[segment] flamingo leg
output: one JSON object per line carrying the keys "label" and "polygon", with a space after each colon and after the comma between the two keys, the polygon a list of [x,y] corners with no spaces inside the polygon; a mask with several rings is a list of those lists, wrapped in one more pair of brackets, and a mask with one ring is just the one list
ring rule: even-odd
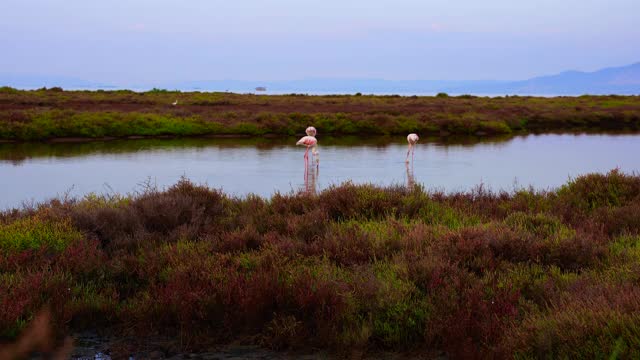
{"label": "flamingo leg", "polygon": [[412,146],[412,164],[414,160],[415,146]]}
{"label": "flamingo leg", "polygon": [[305,186],[305,190],[308,190],[308,167],[305,160],[304,180]]}
{"label": "flamingo leg", "polygon": [[412,149],[412,147],[411,143],[409,143],[408,148],[407,154],[405,162],[409,162],[408,157],[409,159],[409,155]]}

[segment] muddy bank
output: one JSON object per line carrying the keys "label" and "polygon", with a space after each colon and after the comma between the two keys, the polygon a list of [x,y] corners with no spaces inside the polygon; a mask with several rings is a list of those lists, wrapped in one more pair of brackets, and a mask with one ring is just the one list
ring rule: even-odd
{"label": "muddy bank", "polygon": [[385,360],[416,359],[433,359],[444,360],[448,358],[445,353],[433,351],[417,351],[401,353],[389,352],[380,352],[366,353],[361,350],[343,352],[339,354],[327,352],[320,349],[312,349],[293,351],[275,351],[255,345],[238,344],[212,347],[205,351],[193,352],[187,352],[179,350],[179,345],[170,339],[150,338],[146,339],[130,338],[102,337],[92,332],[74,333],[74,348],[70,355],[70,359],[79,360],[89,359],[104,360],[127,359],[137,360],[142,359],[158,359],[181,360],[185,359],[206,360],[260,360],[264,359],[285,360],[361,359],[366,360],[380,359]]}

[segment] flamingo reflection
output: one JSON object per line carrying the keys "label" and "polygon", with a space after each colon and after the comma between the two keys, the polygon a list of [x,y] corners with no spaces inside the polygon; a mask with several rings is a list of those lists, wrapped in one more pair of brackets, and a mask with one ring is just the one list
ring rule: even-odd
{"label": "flamingo reflection", "polygon": [[305,162],[304,181],[304,189],[305,193],[312,194],[316,194],[317,180],[319,173],[319,163],[317,162],[313,163]]}
{"label": "flamingo reflection", "polygon": [[415,180],[413,168],[413,162],[409,163],[405,163],[406,167],[407,185],[408,189],[413,189],[415,185]]}

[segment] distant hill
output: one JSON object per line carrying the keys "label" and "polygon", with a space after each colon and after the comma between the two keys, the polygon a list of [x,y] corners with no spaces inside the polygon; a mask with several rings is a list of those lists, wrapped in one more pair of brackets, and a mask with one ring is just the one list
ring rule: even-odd
{"label": "distant hill", "polygon": [[640,62],[627,66],[607,68],[592,72],[568,71],[554,75],[537,77],[531,79],[518,81],[473,81],[409,80],[359,79],[330,79],[326,78],[282,81],[201,80],[166,83],[111,86],[69,77],[51,76],[0,75],[0,86],[9,86],[26,89],[59,86],[65,89],[101,89],[128,88],[139,90],[147,90],[153,87],[186,91],[226,91],[242,93],[254,93],[256,88],[266,88],[266,94],[294,93],[323,94],[327,93],[340,94],[348,93],[379,94],[416,94],[429,95],[444,92],[454,95],[465,94],[488,95],[575,95],[590,94],[599,95],[603,94],[640,95]]}
{"label": "distant hill", "polygon": [[608,68],[592,72],[567,71],[556,75],[538,77],[527,80],[517,81],[449,81],[427,80],[403,80],[397,81],[377,79],[315,79],[288,81],[237,81],[229,80],[184,82],[171,84],[166,88],[189,90],[251,92],[257,86],[264,86],[271,93],[297,92],[304,93],[352,93],[401,94],[435,94],[439,92],[454,94],[502,95],[508,94],[527,95],[571,95],[594,94],[616,94],[627,95],[640,94],[640,62],[629,66]]}
{"label": "distant hill", "polygon": [[628,66],[607,68],[593,72],[568,71],[555,75],[538,77],[527,80],[511,82],[505,84],[493,85],[486,87],[475,87],[474,90],[482,92],[491,93],[526,94],[557,95],[605,94],[622,94],[627,95],[640,94],[640,62]]}

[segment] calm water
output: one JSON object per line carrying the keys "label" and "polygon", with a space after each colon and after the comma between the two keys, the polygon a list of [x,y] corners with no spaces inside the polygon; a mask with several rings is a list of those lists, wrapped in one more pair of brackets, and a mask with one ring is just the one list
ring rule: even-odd
{"label": "calm water", "polygon": [[64,195],[79,196],[90,192],[105,193],[131,193],[143,190],[146,183],[162,188],[175,183],[183,176],[236,195],[255,194],[268,196],[277,191],[284,193],[303,190],[315,191],[349,180],[358,183],[392,184],[423,183],[427,188],[448,191],[468,190],[481,183],[494,190],[511,190],[531,185],[538,189],[549,189],[562,185],[571,177],[590,172],[605,172],[616,167],[626,172],[640,172],[640,134],[612,135],[597,135],[545,134],[486,140],[470,139],[424,140],[416,147],[413,165],[405,166],[406,140],[402,137],[371,138],[364,141],[354,138],[319,138],[320,161],[306,168],[303,159],[304,148],[294,146],[296,139],[208,139],[130,140],[82,143],[46,144],[0,144],[0,210]]}

